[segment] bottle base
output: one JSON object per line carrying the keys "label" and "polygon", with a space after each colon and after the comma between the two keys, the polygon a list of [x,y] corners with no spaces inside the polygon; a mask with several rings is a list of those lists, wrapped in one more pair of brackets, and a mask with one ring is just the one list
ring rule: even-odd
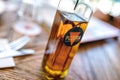
{"label": "bottle base", "polygon": [[64,78],[54,77],[46,75],[46,77],[45,75],[46,80],[64,80]]}
{"label": "bottle base", "polygon": [[63,71],[58,71],[50,69],[48,66],[46,66],[43,68],[42,69],[43,74],[42,74],[45,79],[41,79],[44,80],[64,80],[65,76],[67,75],[68,69],[67,69]]}

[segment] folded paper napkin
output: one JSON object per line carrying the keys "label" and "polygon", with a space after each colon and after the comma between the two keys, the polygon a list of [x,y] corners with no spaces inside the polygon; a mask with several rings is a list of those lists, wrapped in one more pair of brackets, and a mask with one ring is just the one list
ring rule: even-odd
{"label": "folded paper napkin", "polygon": [[[0,68],[1,68],[14,67],[15,65],[13,57],[10,57],[6,58],[1,58],[0,61]],[[8,50],[9,46],[8,44],[8,40],[6,39],[0,39],[0,52],[4,50]]]}

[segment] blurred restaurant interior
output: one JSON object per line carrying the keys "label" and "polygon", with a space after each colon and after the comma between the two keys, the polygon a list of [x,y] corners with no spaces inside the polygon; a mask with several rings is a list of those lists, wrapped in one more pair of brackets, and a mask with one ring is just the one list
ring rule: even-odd
{"label": "blurred restaurant interior", "polygon": [[[13,49],[14,51],[21,52],[25,49],[27,54],[16,54],[18,53],[14,54],[6,55],[10,53],[12,53],[8,51],[5,55],[0,55],[0,80],[42,80],[41,77],[40,67],[43,56],[47,43],[50,33],[52,25],[57,8],[59,1],[60,0],[0,0],[0,49],[0,54],[4,44],[8,46],[12,47],[12,42],[24,36],[29,36],[30,40],[27,38],[25,43],[21,46],[20,44],[16,44],[22,47]],[[85,1],[90,1],[90,3],[93,9],[93,14],[88,24],[88,26],[83,37],[81,41],[81,46],[80,44],[79,49],[74,58],[71,64],[68,74],[65,79],[66,80],[120,80],[120,0],[87,0]],[[29,42],[26,41],[28,40]]]}

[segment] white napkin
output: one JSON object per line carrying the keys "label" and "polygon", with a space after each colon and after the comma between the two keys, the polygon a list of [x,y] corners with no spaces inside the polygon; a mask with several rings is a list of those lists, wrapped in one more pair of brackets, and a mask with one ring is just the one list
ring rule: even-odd
{"label": "white napkin", "polygon": [[8,57],[10,58],[4,58],[0,59],[0,68],[1,68],[14,67],[15,65],[14,61],[12,57]]}
{"label": "white napkin", "polygon": [[[8,58],[1,58],[0,61],[0,68],[12,67],[16,66],[15,65],[13,58],[14,57],[10,57]],[[6,39],[0,39],[0,51],[5,50],[8,48],[8,40]]]}

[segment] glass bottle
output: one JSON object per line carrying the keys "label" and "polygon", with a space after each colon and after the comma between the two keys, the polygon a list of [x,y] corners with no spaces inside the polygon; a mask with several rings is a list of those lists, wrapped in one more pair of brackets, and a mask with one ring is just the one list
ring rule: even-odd
{"label": "glass bottle", "polygon": [[88,24],[88,22],[92,14],[92,10],[90,6],[88,5],[86,0],[60,0],[56,13],[54,21],[52,27],[48,42],[43,59],[42,66],[43,70],[45,74],[45,78],[49,80],[59,80],[64,79],[67,74],[69,68],[73,58],[75,55],[75,54],[77,51],[80,44],[81,39]]}

